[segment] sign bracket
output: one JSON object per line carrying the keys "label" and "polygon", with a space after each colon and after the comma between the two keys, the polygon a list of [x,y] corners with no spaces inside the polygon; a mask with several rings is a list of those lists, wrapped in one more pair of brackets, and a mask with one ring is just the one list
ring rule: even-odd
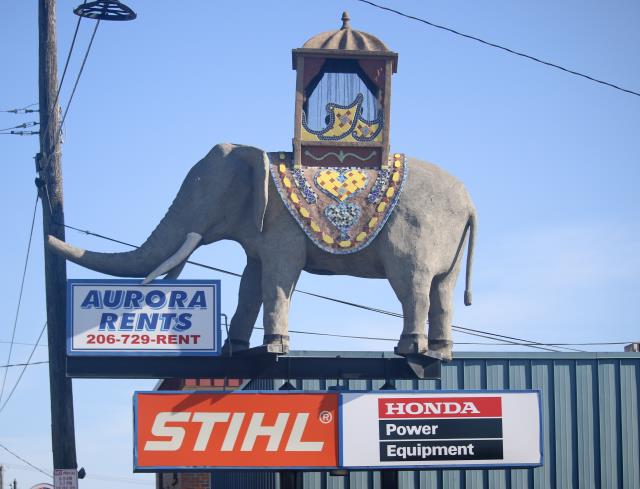
{"label": "sign bracket", "polygon": [[410,359],[385,352],[374,355],[364,352],[355,352],[351,353],[323,351],[292,351],[284,356],[273,353],[261,353],[259,348],[244,354],[237,353],[230,357],[226,356],[207,357],[206,362],[199,357],[185,355],[169,357],[140,355],[121,357],[91,356],[67,356],[67,376],[74,378],[219,378],[311,379],[439,379],[441,370],[441,360],[420,355],[418,359]]}

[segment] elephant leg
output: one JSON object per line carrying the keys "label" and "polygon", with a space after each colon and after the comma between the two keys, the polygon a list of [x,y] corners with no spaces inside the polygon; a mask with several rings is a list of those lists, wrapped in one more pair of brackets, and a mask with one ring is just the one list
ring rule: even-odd
{"label": "elephant leg", "polygon": [[288,317],[291,296],[301,272],[304,262],[302,257],[295,256],[295,253],[287,253],[286,255],[277,257],[270,255],[270,260],[263,260],[262,277],[262,293],[264,308],[263,313],[264,335],[263,345],[274,345],[274,351],[285,353],[289,350]]}
{"label": "elephant leg", "polygon": [[238,304],[235,313],[231,320],[228,338],[223,348],[223,352],[229,352],[229,345],[232,351],[239,351],[248,349],[250,344],[250,338],[258,315],[262,304],[262,290],[261,279],[262,273],[260,261],[248,257],[246,266],[243,272],[240,284],[238,298]]}
{"label": "elephant leg", "polygon": [[397,354],[403,355],[427,352],[427,342],[425,334],[427,316],[430,303],[429,289],[431,282],[431,275],[425,271],[415,271],[409,278],[405,274],[397,273],[388,274],[388,278],[393,289],[401,303],[404,317],[402,334],[395,350]]}
{"label": "elephant leg", "polygon": [[428,336],[429,350],[440,354],[445,361],[451,360],[452,356],[452,347],[453,343],[451,333],[453,310],[453,296],[457,275],[457,270],[442,277],[435,277],[431,287],[430,299]]}

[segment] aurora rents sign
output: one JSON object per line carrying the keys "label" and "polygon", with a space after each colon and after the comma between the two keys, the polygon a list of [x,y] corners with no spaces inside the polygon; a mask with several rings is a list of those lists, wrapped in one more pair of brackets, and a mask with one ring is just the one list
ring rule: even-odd
{"label": "aurora rents sign", "polygon": [[218,355],[220,350],[220,280],[159,280],[143,286],[139,280],[73,280],[68,280],[67,301],[67,355],[78,355],[107,356],[130,355]]}
{"label": "aurora rents sign", "polygon": [[159,392],[137,392],[134,397],[134,471],[189,470],[232,468],[348,469],[533,466],[542,464],[542,453],[539,391],[379,392],[261,392],[213,393]]}

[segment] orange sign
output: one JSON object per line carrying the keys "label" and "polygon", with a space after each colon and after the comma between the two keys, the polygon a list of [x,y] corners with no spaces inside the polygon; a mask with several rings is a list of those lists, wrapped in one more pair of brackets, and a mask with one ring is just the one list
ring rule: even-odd
{"label": "orange sign", "polygon": [[338,395],[323,393],[186,393],[148,392],[135,394],[134,401],[135,430],[134,445],[134,465],[136,471],[189,468],[249,467],[258,468],[319,468],[336,467],[338,463]]}

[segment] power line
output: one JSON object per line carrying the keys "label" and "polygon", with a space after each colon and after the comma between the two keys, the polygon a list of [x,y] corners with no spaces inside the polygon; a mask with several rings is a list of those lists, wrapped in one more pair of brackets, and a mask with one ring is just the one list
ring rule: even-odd
{"label": "power line", "polygon": [[46,472],[30,462],[17,454],[5,446],[1,443],[0,442],[0,447],[9,453],[22,462],[26,464],[34,469],[50,478],[53,478],[52,475]]}
{"label": "power line", "polygon": [[[475,329],[452,325],[452,330],[474,336],[501,341],[506,344],[521,344],[515,343],[511,340],[518,342],[526,342],[528,347],[548,351],[559,351],[556,349],[545,348],[543,343],[528,340],[516,337],[509,336]],[[296,289],[297,292],[314,297],[339,303],[381,314],[399,318],[403,318],[402,314],[389,311],[343,300]],[[569,350],[580,351],[569,348],[564,348]]]}
{"label": "power line", "polygon": [[[48,324],[45,322],[41,331],[31,352],[28,357],[27,361],[23,365],[23,367],[13,387],[4,402],[0,408],[0,413],[2,412],[8,403],[18,386],[27,368],[31,363],[32,358],[39,342]],[[7,372],[8,368],[4,370]]]}
{"label": "power line", "polygon": [[[70,60],[75,45],[80,24],[83,17],[78,15],[78,19],[75,28],[73,36],[72,41],[68,50],[62,75],[60,80],[54,101],[52,105],[52,110],[56,110],[57,104],[63,83],[66,75]],[[42,132],[45,133],[52,114],[48,112],[44,127]]]}
{"label": "power line", "polygon": [[[11,363],[11,357],[13,349],[13,344],[15,337],[16,330],[21,304],[25,280],[29,258],[37,209],[38,197],[36,195],[31,223],[26,253],[18,299],[11,338],[11,343],[9,349],[7,364]],[[0,389],[0,402],[1,402],[7,375],[7,370],[5,368],[3,378],[2,385]]]}
{"label": "power line", "polygon": [[[376,337],[349,335],[333,333],[324,333],[311,331],[295,330],[288,330],[292,333],[342,338],[359,339],[382,341],[389,341],[396,342],[397,338]],[[636,340],[628,340],[626,341],[614,341],[563,343],[537,343],[538,345],[555,347],[560,346],[604,346],[627,345],[638,341]],[[530,343],[515,343],[507,344],[492,342],[456,342],[457,345],[498,346],[524,346]],[[14,342],[14,345],[29,346],[36,346],[40,348],[46,348],[47,344],[39,344],[23,342]],[[18,366],[25,364],[13,364],[11,365],[0,365],[0,368]],[[47,360],[42,362],[33,362],[28,365],[35,365],[49,362]],[[0,340],[0,344],[10,344],[9,340]],[[255,329],[264,329],[256,326]]]}
{"label": "power line", "polygon": [[[521,338],[511,337],[469,328],[463,328],[453,325],[451,329],[458,330],[465,334],[496,340],[505,343],[510,344],[515,340],[521,342],[527,342],[529,347],[553,352],[558,350],[545,347],[538,343]],[[403,318],[402,314],[347,301],[318,294],[298,289],[294,289],[295,292],[338,303],[398,318]],[[201,263],[188,260],[187,263],[203,268],[238,277],[242,277],[240,274]],[[137,249],[137,246],[86,230],[81,230],[65,224],[64,226],[74,230],[132,247]],[[506,339],[499,339],[491,337],[494,336],[501,337]]]}
{"label": "power line", "polygon": [[[507,344],[517,344],[522,343],[531,348],[554,352],[558,352],[559,350],[548,347],[541,343],[520,338],[469,328],[452,325],[452,329],[465,334],[495,340]],[[339,299],[310,292],[298,289],[295,289],[296,292],[322,299],[390,316],[398,318],[403,318],[402,314],[389,311]],[[83,230],[70,225],[57,223],[67,228],[89,235],[134,248],[138,248],[138,246],[87,230]],[[188,260],[186,263],[225,274],[241,278],[241,274],[222,269],[201,263]],[[581,350],[575,350],[571,348],[563,347],[563,348],[580,352]]]}
{"label": "power line", "polygon": [[[396,342],[398,338],[377,337],[367,336],[349,335],[299,330],[294,330],[290,329],[289,332],[293,333],[302,334],[333,337],[355,339]],[[634,341],[625,341],[623,342],[593,342],[571,343],[541,343],[537,342],[534,344],[541,346],[586,346],[609,345],[626,345]],[[531,343],[527,342],[523,343],[508,343],[510,344],[491,342],[456,342],[457,345],[472,345],[495,346],[531,346]],[[255,326],[255,329],[263,329],[265,328]],[[575,350],[578,352],[583,352],[580,350]]]}
{"label": "power line", "polygon": [[[55,132],[53,141],[51,146],[47,152],[46,159],[43,164],[41,170],[45,169],[49,164],[50,159],[59,141],[62,134],[63,126],[65,121],[86,63],[93,44],[94,39],[98,28],[100,24],[100,19],[96,23],[86,50],[77,76],[72,90],[61,120],[58,127]],[[80,23],[82,17],[79,17],[74,33],[71,45],[68,52],[63,73],[56,95],[54,104],[52,105],[52,109],[55,110],[62,86],[67,70],[72,52],[74,47]],[[49,113],[46,122],[48,123],[51,117],[51,113]],[[42,134],[46,133],[43,129]]]}
{"label": "power line", "polygon": [[40,361],[32,362],[20,363],[10,364],[0,365],[0,368],[8,368],[12,367],[29,366],[35,365],[46,364],[50,362],[47,360],[45,361]]}
{"label": "power line", "polygon": [[61,135],[63,126],[70,107],[76,91],[78,84],[82,74],[89,54],[95,37],[96,33],[101,21],[99,19],[95,25],[94,29],[87,48],[79,71],[74,84],[69,100],[65,109],[62,119],[58,128],[57,135],[55,139],[53,144],[52,149],[53,150],[58,142]]}
{"label": "power line", "polygon": [[33,106],[37,105],[39,104],[35,103],[24,107],[5,110],[0,110],[1,113],[14,113],[12,114],[28,113],[39,112],[39,110],[37,109],[28,109]]}
{"label": "power line", "polygon": [[20,129],[24,128],[31,127],[38,125],[39,123],[35,121],[31,121],[29,122],[25,122],[25,123],[10,127],[6,128],[0,129],[0,131],[8,131],[14,129]]}
{"label": "power line", "polygon": [[116,482],[128,484],[143,485],[150,487],[150,484],[147,482],[129,479],[124,477],[120,477],[97,474],[95,475],[87,474],[86,478],[89,479],[105,481],[110,482]]}
{"label": "power line", "polygon": [[[107,475],[87,473],[88,474],[84,477],[88,480],[98,480],[116,482],[120,482],[124,484],[143,485],[150,487],[150,483],[139,480],[132,479],[124,477],[120,477]],[[39,469],[27,466],[17,464],[3,463],[3,466],[11,468],[20,470],[33,471],[40,471]]]}
{"label": "power line", "polygon": [[425,19],[404,13],[394,9],[377,4],[368,0],[356,0],[362,3],[367,4],[376,8],[394,13],[403,17],[420,22],[435,28],[443,30],[462,37],[476,41],[485,45],[499,49],[509,53],[541,64],[550,67],[558,69],[571,74],[636,96],[640,96],[640,93],[632,90],[626,89],[612,83],[566,68],[562,66],[527,54],[495,43],[484,40],[475,36],[469,35],[448,27],[436,24]]}
{"label": "power line", "polygon": [[[34,346],[34,343],[18,342],[13,342],[14,345],[29,346]],[[10,341],[6,340],[0,340],[0,344],[7,344],[11,343]],[[37,346],[41,347],[46,347],[49,345],[45,344],[42,344]],[[1,369],[1,365],[0,367]]]}
{"label": "power line", "polygon": [[0,135],[17,135],[21,136],[34,135],[40,134],[40,132],[38,131],[15,131],[11,130],[13,131],[0,133]]}
{"label": "power line", "polygon": [[[58,101],[61,90],[67,71],[72,53],[74,48],[78,33],[80,24],[82,20],[83,16],[78,16],[77,22],[75,28],[71,44],[67,54],[63,71],[59,84],[55,99],[53,105],[51,106],[55,108]],[[85,1],[82,3],[86,3],[86,0]]]}

